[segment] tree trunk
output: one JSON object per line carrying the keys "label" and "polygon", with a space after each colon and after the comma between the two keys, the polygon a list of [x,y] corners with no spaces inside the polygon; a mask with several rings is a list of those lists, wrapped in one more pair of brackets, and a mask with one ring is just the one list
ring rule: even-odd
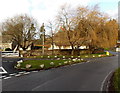
{"label": "tree trunk", "polygon": [[71,48],[72,47],[71,55],[73,56],[74,54],[74,48],[72,44]]}
{"label": "tree trunk", "polygon": [[94,47],[90,45],[89,48],[91,55],[93,53],[95,48]]}

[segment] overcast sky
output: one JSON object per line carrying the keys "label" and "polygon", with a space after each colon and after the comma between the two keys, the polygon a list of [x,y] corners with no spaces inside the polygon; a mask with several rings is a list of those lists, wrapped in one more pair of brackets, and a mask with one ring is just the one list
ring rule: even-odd
{"label": "overcast sky", "polygon": [[71,6],[75,7],[79,5],[84,5],[82,6],[91,5],[99,4],[100,9],[101,11],[109,14],[109,16],[114,17],[112,18],[117,18],[118,8],[118,1],[120,0],[0,0],[0,22],[1,22],[10,17],[12,17],[18,14],[22,14],[26,13],[33,16],[35,18],[36,18],[40,25],[41,24],[44,22],[46,22],[51,19],[54,18],[57,13],[58,9],[59,11],[60,6],[66,3],[70,4]]}

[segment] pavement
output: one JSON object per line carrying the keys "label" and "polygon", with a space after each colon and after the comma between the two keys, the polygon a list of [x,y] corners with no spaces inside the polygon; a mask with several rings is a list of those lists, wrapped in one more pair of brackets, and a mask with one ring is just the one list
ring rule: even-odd
{"label": "pavement", "polygon": [[[2,77],[2,90],[5,91],[102,91],[103,85],[106,77],[110,72],[115,70],[118,66],[118,56],[114,56],[110,57],[107,57],[90,59],[88,62],[84,63],[75,64],[70,66],[66,66],[58,68],[46,70],[36,71],[27,72],[21,71],[15,71],[15,70],[13,67],[11,70],[11,65],[12,67],[15,61],[20,59],[14,59],[8,60],[4,59],[3,60],[3,66],[8,72],[9,73],[8,76]],[[6,65],[4,65],[4,64],[8,64],[8,66]],[[12,60],[14,61],[12,62],[11,60]],[[5,62],[6,61],[8,62]]]}

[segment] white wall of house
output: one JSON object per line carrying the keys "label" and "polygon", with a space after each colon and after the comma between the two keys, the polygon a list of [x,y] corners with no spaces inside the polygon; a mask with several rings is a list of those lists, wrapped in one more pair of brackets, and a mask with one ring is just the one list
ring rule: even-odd
{"label": "white wall of house", "polygon": [[12,48],[12,43],[0,43],[0,47],[1,47],[3,51],[7,48],[13,49]]}
{"label": "white wall of house", "polygon": [[116,48],[116,52],[120,52],[120,48]]}
{"label": "white wall of house", "polygon": [[80,46],[79,49],[87,49],[87,46]]}
{"label": "white wall of house", "polygon": [[[58,47],[60,46],[53,45],[54,47],[54,49],[72,49],[72,47],[70,46],[64,46]],[[79,49],[87,49],[87,46],[80,46]],[[52,44],[48,49],[48,50],[52,50]],[[77,46],[74,46],[75,49]]]}

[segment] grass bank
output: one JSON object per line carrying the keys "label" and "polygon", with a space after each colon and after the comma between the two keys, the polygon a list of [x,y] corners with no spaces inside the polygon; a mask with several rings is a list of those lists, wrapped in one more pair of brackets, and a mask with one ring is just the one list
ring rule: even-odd
{"label": "grass bank", "polygon": [[48,58],[49,59],[54,58],[52,59],[59,58],[92,58],[103,57],[112,56],[112,54],[106,55],[106,52],[102,53],[96,54],[86,54],[78,56],[55,56],[57,55],[53,56],[33,56],[35,57],[32,56],[28,58],[39,58],[44,59]]}
{"label": "grass bank", "polygon": [[[54,68],[66,65],[69,65],[82,62],[86,62],[82,59],[87,58],[96,58],[112,56],[112,54],[106,55],[106,52],[99,54],[88,54],[77,56],[38,56],[30,57],[26,60],[25,60],[22,62],[17,62],[17,64],[15,66],[16,69],[27,70],[38,70],[45,69]],[[33,59],[28,59],[31,58]]]}
{"label": "grass bank", "polygon": [[118,68],[115,72],[113,78],[113,82],[112,83],[115,90],[115,91],[119,91],[117,92],[120,93],[120,68]]}
{"label": "grass bank", "polygon": [[23,70],[38,70],[47,69],[54,68],[66,65],[69,65],[82,62],[86,62],[82,59],[73,59],[71,60],[27,60],[22,62],[18,62],[15,67],[15,68]]}

